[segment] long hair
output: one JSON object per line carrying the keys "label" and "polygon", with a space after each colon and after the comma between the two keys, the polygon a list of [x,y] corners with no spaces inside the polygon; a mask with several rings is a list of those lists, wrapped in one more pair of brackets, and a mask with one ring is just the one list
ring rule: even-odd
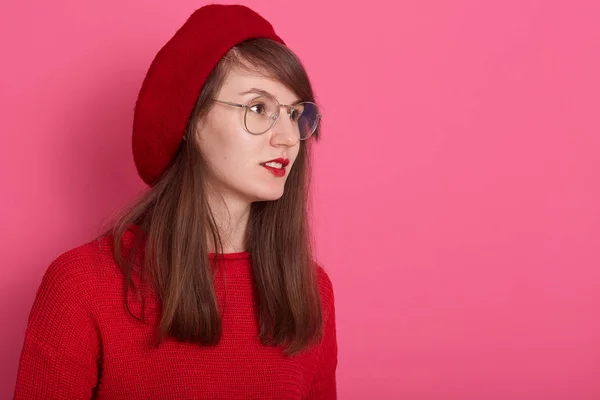
{"label": "long hair", "polygon": [[[207,199],[207,165],[201,154],[194,130],[200,120],[206,117],[212,106],[211,100],[222,86],[227,72],[233,68],[255,68],[280,82],[303,100],[315,101],[310,81],[300,60],[285,46],[267,39],[252,39],[239,44],[227,53],[210,74],[198,97],[177,156],[158,182],[121,214],[111,228],[114,257],[124,276],[126,305],[129,290],[138,291],[132,278],[137,260],[141,253],[140,270],[152,285],[160,301],[161,317],[157,324],[157,345],[168,335],[178,340],[210,346],[219,343],[222,328],[218,304],[213,285],[215,264],[223,250],[222,240]],[[322,337],[322,311],[309,222],[310,144],[309,140],[300,144],[299,153],[287,179],[282,197],[274,201],[261,201],[252,203],[245,238],[250,257],[255,308],[261,342],[265,345],[283,346],[286,355],[295,355]],[[134,244],[126,251],[121,238],[131,225],[136,226]],[[216,248],[216,259],[209,256],[209,242],[209,237]],[[319,127],[313,135],[319,138]]]}

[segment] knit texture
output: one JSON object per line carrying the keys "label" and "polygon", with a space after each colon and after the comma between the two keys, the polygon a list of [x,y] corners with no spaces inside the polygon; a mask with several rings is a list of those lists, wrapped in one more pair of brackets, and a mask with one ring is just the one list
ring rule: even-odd
{"label": "knit texture", "polygon": [[[327,273],[318,265],[319,284],[325,321],[323,340],[297,356],[285,357],[281,347],[264,346],[260,343],[256,317],[253,309],[250,259],[248,253],[226,254],[217,274],[214,285],[217,298],[224,301],[225,311],[222,315],[222,338],[217,346],[209,347],[179,342],[169,337],[157,348],[150,345],[155,331],[153,326],[137,321],[127,311],[123,297],[124,287],[122,276],[112,256],[112,236],[106,236],[71,250],[58,257],[48,268],[39,288],[30,314],[20,361],[15,392],[15,399],[234,399],[336,399],[336,383],[337,349],[334,300],[332,285]],[[146,305],[146,315],[157,321],[157,302]],[[135,315],[141,309],[131,294],[130,307]]]}

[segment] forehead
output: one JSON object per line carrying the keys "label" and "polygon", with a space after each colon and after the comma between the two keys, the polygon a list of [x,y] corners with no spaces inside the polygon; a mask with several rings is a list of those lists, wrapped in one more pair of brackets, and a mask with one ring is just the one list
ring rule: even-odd
{"label": "forehead", "polygon": [[255,97],[258,94],[240,94],[254,88],[267,92],[274,96],[281,104],[292,104],[301,101],[296,94],[279,81],[259,72],[239,70],[240,69],[232,69],[227,73],[220,91],[220,97],[227,97],[225,100],[237,99],[238,100]]}

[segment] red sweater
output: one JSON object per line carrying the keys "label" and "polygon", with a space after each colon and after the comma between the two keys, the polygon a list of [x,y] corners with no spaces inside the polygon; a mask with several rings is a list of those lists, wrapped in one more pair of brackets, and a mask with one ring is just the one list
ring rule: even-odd
{"label": "red sweater", "polygon": [[[337,347],[333,290],[328,275],[319,267],[319,281],[325,324],[323,341],[295,357],[286,357],[279,347],[264,346],[260,343],[256,318],[253,311],[249,253],[225,254],[226,291],[222,272],[216,275],[215,288],[218,299],[226,294],[227,309],[222,318],[222,336],[218,347],[206,347],[167,339],[156,349],[149,344],[154,331],[152,326],[136,321],[125,308],[122,276],[112,256],[112,237],[105,237],[64,253],[53,262],[45,273],[30,314],[20,361],[15,392],[15,399],[195,399],[336,399],[336,385]],[[147,315],[159,315],[155,305]]]}

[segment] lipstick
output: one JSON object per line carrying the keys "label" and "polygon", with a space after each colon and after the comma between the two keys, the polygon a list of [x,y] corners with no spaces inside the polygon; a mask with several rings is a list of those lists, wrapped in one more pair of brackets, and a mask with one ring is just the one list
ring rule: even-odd
{"label": "lipstick", "polygon": [[286,166],[289,165],[289,159],[281,157],[259,164],[268,170],[277,177],[281,177],[285,176],[286,172]]}

